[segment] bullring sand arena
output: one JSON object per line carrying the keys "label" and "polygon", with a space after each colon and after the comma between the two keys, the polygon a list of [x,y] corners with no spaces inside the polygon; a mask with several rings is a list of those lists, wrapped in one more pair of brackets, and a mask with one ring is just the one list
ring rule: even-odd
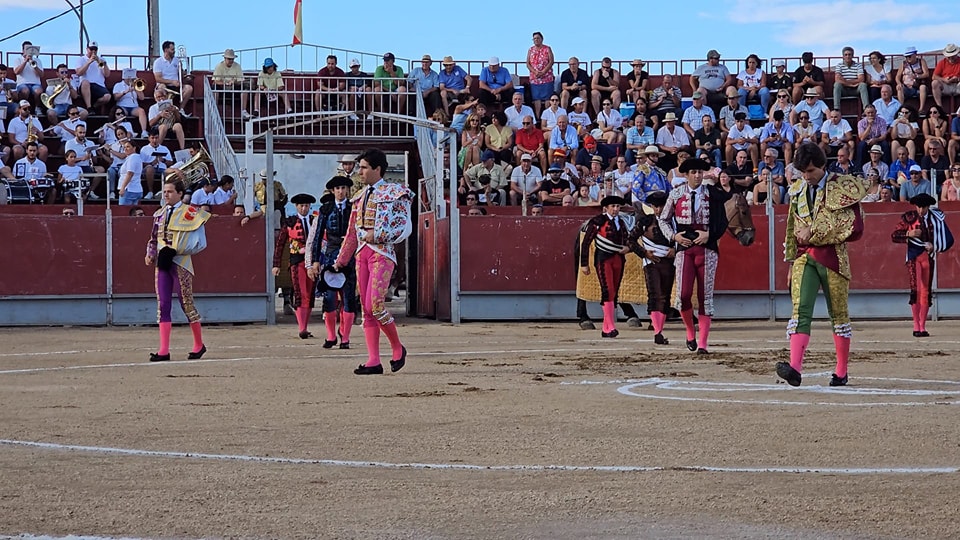
{"label": "bullring sand arena", "polygon": [[349,350],[322,350],[322,339],[299,340],[290,320],[276,326],[212,326],[204,330],[209,353],[198,361],[187,361],[189,328],[173,328],[173,361],[153,365],[145,360],[156,344],[156,328],[0,328],[0,535],[28,538],[540,538],[957,538],[960,534],[960,363],[960,321],[931,322],[931,339],[912,339],[908,322],[856,322],[848,387],[827,387],[834,360],[828,324],[816,323],[801,388],[778,384],[773,365],[788,356],[782,321],[714,322],[710,356],[686,352],[680,322],[669,322],[665,331],[672,344],[654,348],[651,331],[621,326],[620,338],[600,340],[599,331],[581,331],[575,323],[472,323],[459,326],[403,317],[398,320],[410,356],[403,372],[357,378],[350,371],[367,357],[361,339]]}

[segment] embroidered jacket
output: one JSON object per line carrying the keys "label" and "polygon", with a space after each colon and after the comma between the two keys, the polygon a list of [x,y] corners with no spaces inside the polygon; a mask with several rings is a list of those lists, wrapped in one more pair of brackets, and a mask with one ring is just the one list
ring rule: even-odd
{"label": "embroidered jacket", "polygon": [[[704,230],[709,233],[709,238],[704,247],[717,251],[719,240],[727,229],[728,222],[724,208],[724,204],[732,195],[712,185],[701,184],[697,191],[700,202],[696,205],[695,198],[691,196],[692,190],[686,182],[672,189],[669,194],[667,202],[659,218],[660,229],[666,238],[672,240],[677,233],[684,233]],[[684,248],[678,246],[678,250]]]}
{"label": "embroidered jacket", "polygon": [[[291,265],[299,264],[304,262],[307,245],[307,237],[311,231],[304,229],[300,214],[297,213],[292,216],[285,218],[281,221],[280,233],[277,237],[274,251],[273,266],[278,267],[281,265],[283,250],[289,250]],[[313,216],[305,216],[308,223],[308,229],[315,229],[315,221]]]}
{"label": "embroidered jacket", "polygon": [[[954,240],[952,234],[946,224],[945,215],[942,211],[936,208],[929,208],[927,215],[923,219],[915,209],[903,214],[897,228],[893,231],[891,238],[894,243],[907,243],[907,251],[906,260],[911,261],[926,252],[926,244],[931,243],[934,249],[930,256],[934,258],[936,253],[945,251],[953,246]],[[921,231],[920,237],[907,237],[908,231],[917,229]]]}
{"label": "embroidered jacket", "polygon": [[195,235],[204,234],[203,227],[206,221],[210,218],[211,214],[199,208],[178,202],[174,206],[169,220],[167,220],[167,212],[168,206],[163,206],[153,214],[154,219],[151,237],[146,246],[146,256],[155,259],[159,250],[165,247],[169,247],[179,252],[172,261],[192,274],[194,273],[191,255],[180,255],[195,238]]}
{"label": "embroidered jacket", "polygon": [[[352,205],[347,234],[336,262],[341,267],[346,266],[352,256],[366,245],[396,263],[395,245],[406,239],[412,231],[411,212],[411,202],[414,194],[403,185],[387,182],[382,179],[376,183],[358,192],[351,200]],[[369,230],[373,230],[373,239],[368,244],[364,239]]]}
{"label": "embroidered jacket", "polygon": [[343,212],[338,212],[336,201],[328,201],[321,206],[314,226],[311,230],[307,241],[308,245],[306,256],[306,262],[309,266],[314,262],[319,262],[322,266],[333,263],[339,255],[343,241],[348,232],[348,227],[352,204],[349,200],[345,200]]}
{"label": "embroidered jacket", "polygon": [[589,246],[595,242],[595,252],[594,257],[596,266],[612,256],[624,256],[618,252],[628,245],[629,230],[625,221],[619,216],[612,218],[604,213],[590,219],[587,223],[579,254],[580,266],[589,266]]}
{"label": "embroidered jacket", "polygon": [[[817,189],[813,197],[814,203],[812,209],[808,203],[809,184],[802,178],[795,181],[788,190],[790,209],[788,216],[785,243],[785,260],[792,263],[805,255],[850,280],[851,276],[846,242],[859,240],[863,232],[863,220],[860,202],[866,193],[866,186],[856,177],[831,173],[826,176],[822,189]],[[798,245],[794,233],[797,225],[810,227],[811,235],[808,245]]]}

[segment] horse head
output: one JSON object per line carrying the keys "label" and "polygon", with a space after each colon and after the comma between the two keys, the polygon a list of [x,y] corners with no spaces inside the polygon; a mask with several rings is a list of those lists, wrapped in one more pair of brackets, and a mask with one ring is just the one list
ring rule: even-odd
{"label": "horse head", "polygon": [[751,245],[755,238],[755,228],[753,224],[749,205],[744,195],[740,193],[735,193],[725,204],[725,208],[728,225],[727,229],[729,233],[735,237],[741,245],[746,247]]}

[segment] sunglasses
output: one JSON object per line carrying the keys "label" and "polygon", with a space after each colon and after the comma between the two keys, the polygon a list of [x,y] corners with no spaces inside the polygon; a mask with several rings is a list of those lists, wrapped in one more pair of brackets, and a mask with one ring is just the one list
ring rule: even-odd
{"label": "sunglasses", "polygon": [[522,125],[532,125],[532,122],[522,122]]}
{"label": "sunglasses", "polygon": [[960,168],[953,168],[952,167],[951,172],[960,172]]}
{"label": "sunglasses", "polygon": [[71,116],[79,116],[79,112],[75,111],[71,111],[73,112],[68,112],[68,115]]}
{"label": "sunglasses", "polygon": [[58,74],[61,75],[65,75],[69,73],[66,71],[59,71]]}
{"label": "sunglasses", "polygon": [[799,116],[799,118],[800,120],[809,119],[809,116],[803,115],[801,116]]}
{"label": "sunglasses", "polygon": [[548,101],[553,102],[557,102],[560,100],[558,99],[552,98]]}
{"label": "sunglasses", "polygon": [[785,99],[789,96],[782,94],[781,94],[777,96],[779,97],[777,98]]}

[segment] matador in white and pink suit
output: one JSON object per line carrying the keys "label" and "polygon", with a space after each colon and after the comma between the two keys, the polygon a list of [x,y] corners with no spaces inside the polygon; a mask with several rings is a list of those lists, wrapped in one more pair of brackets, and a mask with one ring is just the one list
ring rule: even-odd
{"label": "matador in white and pink suit", "polygon": [[[396,261],[395,245],[404,241],[412,232],[411,213],[411,202],[414,194],[403,185],[387,182],[382,179],[382,170],[386,164],[386,157],[378,151],[366,151],[360,158],[361,168],[369,174],[370,162],[365,162],[365,157],[368,153],[377,152],[383,157],[379,180],[354,194],[348,228],[335,267],[345,267],[355,253],[357,280],[363,314],[363,327],[368,353],[368,361],[353,371],[359,375],[383,373],[379,350],[380,331],[386,334],[392,348],[391,371],[397,372],[405,365],[406,351],[399,337],[394,318],[385,306],[385,298]],[[379,159],[377,155],[370,154],[370,161],[376,163]]]}

